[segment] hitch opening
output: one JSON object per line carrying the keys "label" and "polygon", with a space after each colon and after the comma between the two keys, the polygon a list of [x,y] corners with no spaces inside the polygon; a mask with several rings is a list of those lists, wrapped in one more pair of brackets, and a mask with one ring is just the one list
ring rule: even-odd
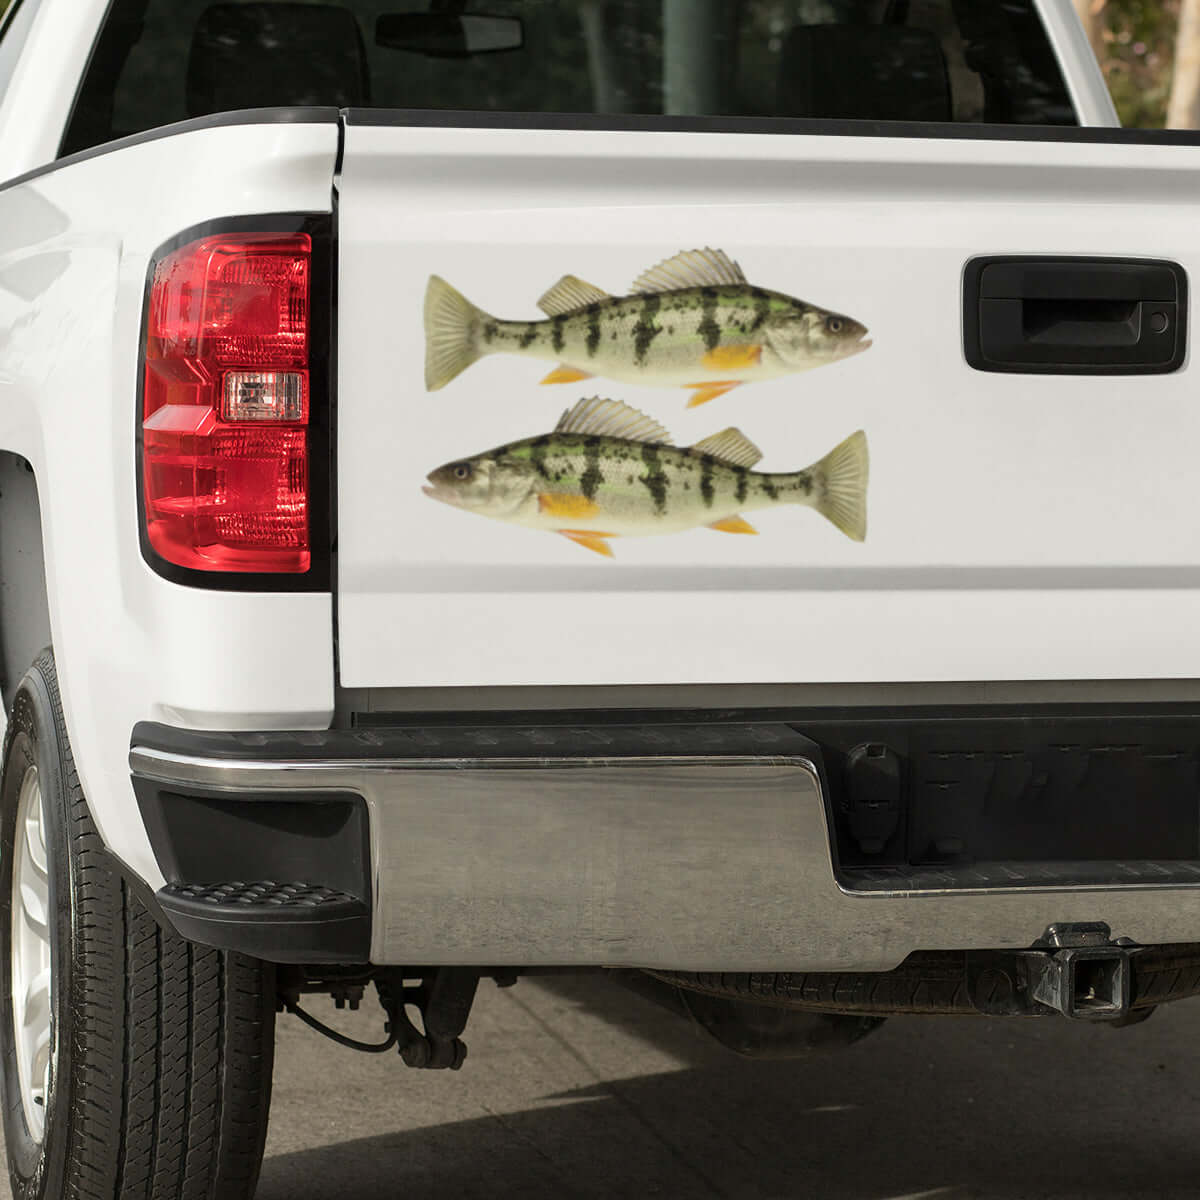
{"label": "hitch opening", "polygon": [[1119,956],[1114,957],[1076,960],[1072,991],[1072,1004],[1075,1012],[1094,1012],[1107,1016],[1124,1011],[1123,987],[1126,959]]}

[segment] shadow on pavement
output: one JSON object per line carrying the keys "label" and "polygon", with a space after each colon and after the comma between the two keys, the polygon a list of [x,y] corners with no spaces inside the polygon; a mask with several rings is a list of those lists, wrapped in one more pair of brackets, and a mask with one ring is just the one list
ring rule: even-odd
{"label": "shadow on pavement", "polygon": [[[538,1098],[514,1111],[485,1110],[481,1116],[274,1157],[265,1166],[259,1200],[428,1200],[435,1197],[775,1197],[853,1200],[984,1197],[1122,1198],[1200,1195],[1198,1010],[1182,1005],[1159,1013],[1147,1024],[1120,1032],[1068,1024],[1056,1019],[1015,1021],[898,1019],[850,1050],[797,1062],[746,1062],[700,1040],[687,1026],[600,978],[520,984],[591,1023],[596,1038],[631,1037],[664,1047],[682,1063],[680,1069],[609,1080]],[[587,1044],[563,1051],[588,1057]]]}

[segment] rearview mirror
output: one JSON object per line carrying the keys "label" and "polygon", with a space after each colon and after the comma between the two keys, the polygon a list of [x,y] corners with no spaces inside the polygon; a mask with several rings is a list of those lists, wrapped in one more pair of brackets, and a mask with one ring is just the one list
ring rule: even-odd
{"label": "rearview mirror", "polygon": [[422,54],[433,57],[455,58],[520,49],[524,44],[523,22],[520,18],[481,14],[432,12],[387,14],[378,17],[376,25],[376,44],[382,47]]}

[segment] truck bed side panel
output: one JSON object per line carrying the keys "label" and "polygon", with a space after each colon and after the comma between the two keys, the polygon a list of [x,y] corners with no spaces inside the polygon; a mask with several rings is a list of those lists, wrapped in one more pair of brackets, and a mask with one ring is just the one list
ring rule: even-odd
{"label": "truck bed side panel", "polygon": [[0,190],[0,447],[23,455],[33,465],[41,500],[53,639],[64,687],[66,717],[83,786],[108,846],[150,882],[160,879],[140,821],[130,820],[129,737],[135,722],[149,718],[200,728],[327,728],[333,707],[332,604],[328,594],[260,595],[199,590],[170,583],[151,572],[139,552],[134,443],[143,301],[148,262],[157,247],[187,228],[219,217],[286,211],[329,212],[338,126],[318,117],[314,123],[197,129],[114,150]]}

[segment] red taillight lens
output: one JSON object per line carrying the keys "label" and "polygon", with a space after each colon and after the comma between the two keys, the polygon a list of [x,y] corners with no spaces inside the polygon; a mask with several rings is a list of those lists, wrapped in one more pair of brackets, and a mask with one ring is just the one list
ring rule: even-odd
{"label": "red taillight lens", "polygon": [[150,287],[142,420],[144,520],[151,549],[168,562],[184,568],[213,572],[305,573],[311,565],[309,482],[309,341],[311,238],[306,234],[229,234],[203,239],[180,248],[158,262]]}

